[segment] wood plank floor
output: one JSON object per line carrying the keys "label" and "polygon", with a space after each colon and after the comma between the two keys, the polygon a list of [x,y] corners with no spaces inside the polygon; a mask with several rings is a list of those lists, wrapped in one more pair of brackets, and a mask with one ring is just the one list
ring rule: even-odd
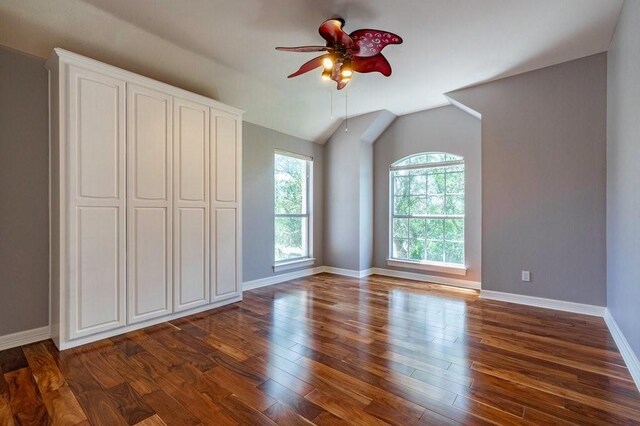
{"label": "wood plank floor", "polygon": [[359,280],[323,274],[245,293],[244,302],[62,352],[48,341],[0,352],[0,424],[187,425],[209,424],[358,425],[540,424],[640,424],[640,396],[602,319],[479,299],[476,292],[377,276]]}

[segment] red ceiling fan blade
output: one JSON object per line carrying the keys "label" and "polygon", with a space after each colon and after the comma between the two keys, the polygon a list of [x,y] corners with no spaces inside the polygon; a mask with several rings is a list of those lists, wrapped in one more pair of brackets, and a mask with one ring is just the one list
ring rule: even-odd
{"label": "red ceiling fan blade", "polygon": [[290,52],[300,52],[304,53],[309,52],[315,52],[326,51],[331,50],[331,48],[324,46],[301,46],[297,47],[276,47],[276,50]]}
{"label": "red ceiling fan blade", "polygon": [[353,71],[361,73],[379,72],[385,76],[390,76],[392,72],[391,66],[385,57],[380,53],[373,56],[364,57],[356,56],[352,57],[352,65]]}
{"label": "red ceiling fan blade", "polygon": [[322,60],[329,55],[322,55],[312,59],[302,65],[299,70],[292,74],[287,77],[292,78],[300,75],[310,71],[321,66],[322,66]]}
{"label": "red ceiling fan blade", "polygon": [[323,22],[319,28],[319,33],[327,42],[327,46],[342,46],[346,49],[351,48],[354,43],[352,38],[346,33],[342,29],[344,21],[340,19],[330,19]]}
{"label": "red ceiling fan blade", "polygon": [[387,45],[394,44],[401,44],[403,41],[401,37],[395,34],[385,31],[370,29],[361,29],[352,32],[350,36],[354,41],[357,46],[359,46],[359,51],[353,55],[355,56],[364,57],[371,57],[380,53]]}

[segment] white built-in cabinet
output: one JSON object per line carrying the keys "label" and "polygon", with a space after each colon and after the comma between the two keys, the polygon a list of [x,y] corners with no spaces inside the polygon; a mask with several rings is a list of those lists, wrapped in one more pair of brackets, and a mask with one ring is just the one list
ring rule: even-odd
{"label": "white built-in cabinet", "polygon": [[50,82],[51,319],[52,337],[58,348],[63,349],[241,300],[241,111],[204,97],[56,48],[47,63]]}

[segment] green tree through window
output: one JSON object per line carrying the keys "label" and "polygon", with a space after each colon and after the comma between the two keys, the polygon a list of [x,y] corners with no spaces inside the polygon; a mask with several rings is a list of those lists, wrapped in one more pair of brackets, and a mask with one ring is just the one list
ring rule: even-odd
{"label": "green tree through window", "polygon": [[427,263],[440,263],[464,265],[465,260],[464,247],[465,186],[464,157],[445,153],[422,153],[401,160],[393,164],[390,168],[391,198],[391,237],[390,258],[395,259]]}
{"label": "green tree through window", "polygon": [[277,152],[274,157],[274,198],[275,261],[280,262],[309,257],[309,236],[310,176],[312,160],[301,157]]}

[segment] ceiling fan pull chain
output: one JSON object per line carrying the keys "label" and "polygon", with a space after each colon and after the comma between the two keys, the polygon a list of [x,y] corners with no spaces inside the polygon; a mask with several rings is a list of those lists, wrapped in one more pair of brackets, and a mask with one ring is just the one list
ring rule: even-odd
{"label": "ceiling fan pull chain", "polygon": [[345,133],[348,132],[348,88],[346,88],[345,93]]}

